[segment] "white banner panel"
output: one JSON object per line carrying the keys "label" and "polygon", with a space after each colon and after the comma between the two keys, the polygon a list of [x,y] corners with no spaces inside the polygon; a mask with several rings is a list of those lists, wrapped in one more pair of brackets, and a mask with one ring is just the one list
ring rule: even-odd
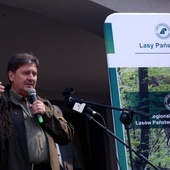
{"label": "white banner panel", "polygon": [[107,54],[108,60],[108,68],[115,67],[170,67],[168,62],[170,54],[170,22],[169,20],[170,14],[113,14],[106,19],[105,23],[112,23],[112,30],[114,42],[115,54]]}

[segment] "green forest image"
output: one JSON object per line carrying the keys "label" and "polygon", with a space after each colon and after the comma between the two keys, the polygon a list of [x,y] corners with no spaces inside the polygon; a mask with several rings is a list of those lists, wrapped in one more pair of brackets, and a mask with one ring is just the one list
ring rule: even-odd
{"label": "green forest image", "polygon": [[[148,113],[152,116],[149,117],[136,114],[133,114],[133,120],[131,124],[130,133],[130,137],[132,149],[140,153],[146,157],[152,164],[156,166],[161,170],[170,170],[170,68],[166,67],[132,68],[117,68],[118,87],[119,89],[121,105],[122,108],[130,108],[134,110],[143,112]],[[155,170],[152,166],[141,160],[137,155],[133,153],[133,164],[135,170]],[[129,152],[127,148],[127,157],[129,158]],[[125,138],[127,141],[126,130],[125,132]],[[130,161],[128,159],[129,166],[130,166]]]}

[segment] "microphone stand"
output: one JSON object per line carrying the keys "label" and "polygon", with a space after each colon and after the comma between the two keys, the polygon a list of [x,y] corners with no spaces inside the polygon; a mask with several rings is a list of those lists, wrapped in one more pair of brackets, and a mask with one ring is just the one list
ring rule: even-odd
{"label": "microphone stand", "polygon": [[65,100],[69,100],[71,103],[72,101],[75,102],[84,103],[92,105],[106,108],[115,110],[120,111],[125,111],[126,113],[126,109],[128,111],[130,111],[134,113],[139,115],[144,116],[150,117],[151,115],[148,113],[140,111],[134,111],[133,109],[127,108],[119,108],[108,105],[105,105],[93,102],[87,101],[82,99],[78,99],[70,97],[67,99]]}
{"label": "microphone stand", "polygon": [[94,122],[104,129],[116,139],[125,146],[129,149],[130,161],[131,166],[131,170],[135,170],[134,169],[133,165],[132,152],[136,154],[139,158],[147,163],[157,170],[159,170],[159,168],[154,165],[144,156],[139,152],[134,151],[131,146],[130,135],[130,129],[131,123],[133,119],[133,115],[136,114],[143,116],[147,116],[150,117],[151,115],[145,112],[139,111],[135,111],[129,108],[122,108],[124,109],[114,107],[107,105],[100,104],[83,100],[84,99],[77,99],[70,97],[67,96],[66,100],[71,103],[72,102],[76,102],[89,104],[101,107],[103,107],[115,110],[122,111],[122,114],[120,116],[120,121],[123,123],[127,133],[128,143],[128,145],[119,138],[116,136],[109,130],[108,129],[93,118],[93,115],[89,115],[88,113],[83,113],[83,115],[87,117],[89,120]]}
{"label": "microphone stand", "polygon": [[[123,141],[108,129],[96,120],[93,118],[93,115],[89,115],[89,113],[83,113],[83,115],[89,119],[89,120],[94,122],[105,130],[108,130],[106,131],[121,143],[125,146],[130,149],[130,152],[132,152],[136,154],[139,158],[147,163],[157,170],[161,170],[154,165],[144,156],[139,152],[137,152],[130,147],[132,146],[130,146]],[[132,169],[133,167],[132,162],[131,163]],[[132,158],[131,160],[132,161]]]}

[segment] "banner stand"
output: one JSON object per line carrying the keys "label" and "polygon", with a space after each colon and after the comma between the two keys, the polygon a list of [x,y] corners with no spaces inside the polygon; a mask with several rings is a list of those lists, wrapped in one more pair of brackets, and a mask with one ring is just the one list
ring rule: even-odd
{"label": "banner stand", "polygon": [[[135,110],[140,110],[144,112],[149,113],[151,117],[147,117],[135,115],[131,117],[133,123],[124,121],[129,124],[124,126],[121,122],[128,115],[121,115],[120,111],[113,110],[113,122],[115,134],[123,141],[127,141],[135,150],[161,169],[165,169],[170,167],[170,88],[170,62],[168,62],[170,58],[170,13],[116,13],[108,16],[104,23],[104,33],[109,77],[110,93],[112,105],[118,108],[133,108]],[[116,142],[116,146],[117,156],[119,160],[120,169],[127,170],[132,166],[132,159],[136,170],[140,168],[148,170],[152,167],[137,157],[133,159],[131,154],[131,150],[128,150],[118,142]],[[130,131],[130,123],[132,127]],[[130,153],[130,157],[126,155]],[[127,135],[125,132],[127,129]]]}

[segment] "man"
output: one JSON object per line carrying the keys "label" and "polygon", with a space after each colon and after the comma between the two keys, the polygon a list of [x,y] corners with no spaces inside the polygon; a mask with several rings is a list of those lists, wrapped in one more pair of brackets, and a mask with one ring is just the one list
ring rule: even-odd
{"label": "man", "polygon": [[[61,170],[83,170],[82,166],[81,166],[77,152],[74,144],[73,141],[69,142],[68,144],[64,145],[60,145],[56,144],[59,157],[61,168]],[[53,105],[57,112],[62,116],[63,116],[63,114],[61,110],[58,106],[54,105]]]}
{"label": "man", "polygon": [[[68,122],[61,116],[57,112],[48,100],[42,98],[37,95],[37,100],[33,101],[33,103],[29,103],[29,97],[28,92],[31,88],[35,89],[37,81],[37,77],[39,65],[39,61],[36,57],[31,54],[24,53],[20,53],[12,57],[8,63],[8,67],[7,71],[10,84],[9,86],[4,87],[0,81],[0,85],[0,130],[0,169],[5,170],[60,170],[59,161],[55,143],[66,144],[70,142],[73,138],[74,130],[72,125]],[[43,119],[43,123],[39,123],[37,118],[37,114],[42,116]]]}

